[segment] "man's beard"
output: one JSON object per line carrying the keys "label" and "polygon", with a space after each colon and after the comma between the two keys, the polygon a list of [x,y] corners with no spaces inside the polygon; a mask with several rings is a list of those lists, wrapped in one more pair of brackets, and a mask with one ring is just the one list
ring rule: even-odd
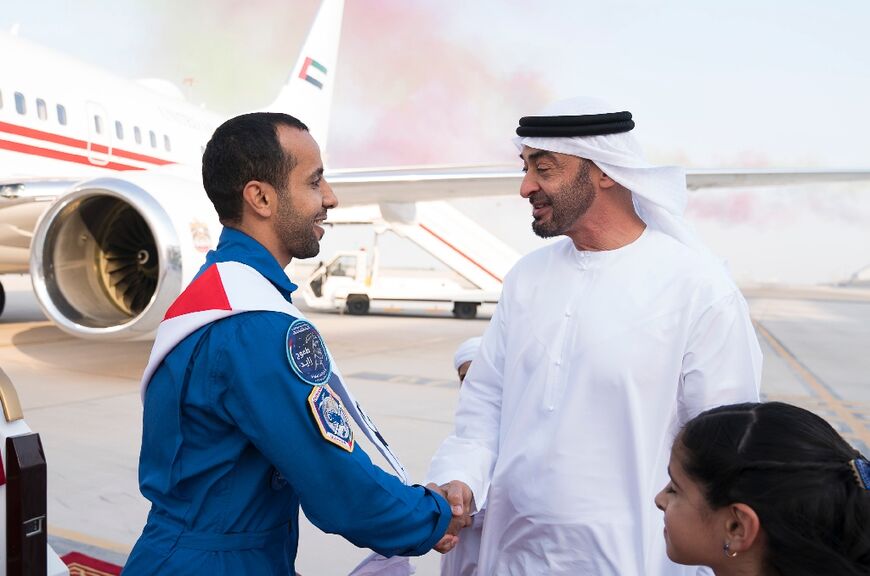
{"label": "man's beard", "polygon": [[308,218],[296,213],[289,198],[289,191],[281,191],[281,197],[274,225],[279,238],[292,258],[304,259],[316,256],[320,250],[319,239],[316,234],[314,220],[321,217],[325,217],[325,211],[312,218]]}
{"label": "man's beard", "polygon": [[532,225],[533,232],[540,237],[547,238],[565,234],[574,223],[588,210],[595,198],[595,193],[589,174],[589,165],[584,161],[579,168],[573,180],[559,188],[554,196],[542,191],[538,191],[531,195],[529,199],[532,204],[543,200],[550,205],[550,218],[546,220],[533,220]]}

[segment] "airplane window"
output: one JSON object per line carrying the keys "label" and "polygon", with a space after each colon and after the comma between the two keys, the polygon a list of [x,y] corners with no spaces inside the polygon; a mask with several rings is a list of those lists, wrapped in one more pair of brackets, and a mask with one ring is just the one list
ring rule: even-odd
{"label": "airplane window", "polygon": [[42,99],[37,99],[36,101],[38,118],[41,120],[47,120],[47,109],[45,101]]}
{"label": "airplane window", "polygon": [[95,131],[98,135],[103,133],[103,121],[102,117],[98,115],[94,115],[94,125]]}
{"label": "airplane window", "polygon": [[164,135],[164,147],[166,151],[171,151],[171,144],[170,139],[168,135]]}
{"label": "airplane window", "polygon": [[136,125],[134,128],[134,137],[135,141],[138,145],[142,143],[142,137],[140,128]]}
{"label": "airplane window", "polygon": [[157,146],[157,141],[155,132],[152,130],[153,131],[149,131],[149,136],[150,144],[152,148],[156,148]]}
{"label": "airplane window", "polygon": [[118,140],[123,140],[124,138],[124,131],[122,123],[120,121],[116,121],[115,124],[115,128],[116,136]]}
{"label": "airplane window", "polygon": [[67,125],[67,119],[65,107],[59,104],[57,106],[57,116],[59,124],[63,125]]}
{"label": "airplane window", "polygon": [[15,97],[16,109],[18,113],[22,115],[26,114],[26,103],[24,95],[20,92],[16,92]]}

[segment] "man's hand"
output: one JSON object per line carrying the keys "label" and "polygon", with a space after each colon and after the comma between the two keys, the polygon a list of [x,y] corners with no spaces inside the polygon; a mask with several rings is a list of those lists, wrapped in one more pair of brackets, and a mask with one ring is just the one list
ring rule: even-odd
{"label": "man's hand", "polygon": [[446,553],[453,549],[459,541],[458,534],[462,529],[471,525],[472,519],[470,515],[475,507],[473,495],[469,487],[463,482],[455,480],[441,486],[431,483],[426,487],[438,493],[446,499],[451,507],[453,516],[445,534],[434,548],[437,552]]}

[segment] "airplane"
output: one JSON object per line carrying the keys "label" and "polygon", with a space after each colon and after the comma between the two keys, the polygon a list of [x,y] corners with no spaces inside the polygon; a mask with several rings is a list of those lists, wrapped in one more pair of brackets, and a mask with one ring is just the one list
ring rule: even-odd
{"label": "airplane", "polygon": [[[135,81],[120,78],[11,35],[0,34],[0,131],[0,273],[31,273],[37,297],[47,316],[65,331],[88,338],[136,337],[156,326],[160,313],[201,264],[205,252],[212,248],[221,230],[215,213],[203,192],[198,168],[207,140],[225,118],[186,101],[180,89],[170,82],[151,79]],[[287,112],[304,120],[318,142],[325,147],[344,4],[342,0],[323,1],[289,79],[266,110]],[[0,314],[5,304],[5,292],[0,285]]]}
{"label": "airplane", "polygon": [[[14,37],[0,35],[0,121],[0,273],[29,273],[41,309],[61,329],[77,337],[99,340],[151,338],[169,305],[192,278],[219,236],[221,226],[202,188],[198,167],[205,143],[222,118],[186,101],[176,86],[159,80],[130,82]],[[446,200],[476,196],[502,196],[517,192],[522,175],[518,167],[429,167],[356,170],[327,170],[326,175],[342,204],[329,214],[331,223],[368,223],[392,230],[414,241],[481,290],[499,290],[504,275],[520,255],[450,206]],[[287,112],[304,120],[324,150],[343,10],[343,0],[323,0],[289,80],[266,110]],[[733,170],[725,171],[688,171],[688,188],[864,180],[870,178],[870,170],[817,171]],[[5,299],[0,285],[0,314]]]}

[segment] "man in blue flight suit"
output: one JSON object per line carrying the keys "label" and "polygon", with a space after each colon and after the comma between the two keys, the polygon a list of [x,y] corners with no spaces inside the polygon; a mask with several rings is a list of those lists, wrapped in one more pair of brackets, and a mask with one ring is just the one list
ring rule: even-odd
{"label": "man in blue flight suit", "polygon": [[[285,114],[257,113],[232,118],[216,130],[203,155],[203,183],[224,227],[217,249],[209,253],[199,275],[172,306],[161,326],[143,383],[144,418],[139,472],[141,492],[153,503],[145,528],[130,556],[123,574],[209,574],[293,574],[297,549],[299,505],[315,526],[384,555],[422,555],[434,547],[444,553],[456,543],[455,533],[469,519],[451,518],[451,508],[440,494],[420,486],[410,486],[374,465],[362,449],[355,445],[348,410],[371,431],[375,442],[383,439],[344,388],[321,337],[310,323],[298,317],[290,301],[295,287],[283,271],[292,259],[316,256],[327,211],[338,203],[324,176],[318,147],[303,123]],[[172,335],[178,324],[188,325]]]}

